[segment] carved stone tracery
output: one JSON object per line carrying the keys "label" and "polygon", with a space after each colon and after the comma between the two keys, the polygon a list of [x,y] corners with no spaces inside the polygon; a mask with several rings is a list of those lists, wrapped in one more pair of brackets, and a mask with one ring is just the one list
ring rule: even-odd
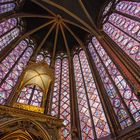
{"label": "carved stone tracery", "polygon": [[3,140],[10,140],[9,137],[17,138],[23,135],[24,139],[27,140],[32,140],[36,139],[45,140],[59,140],[60,138],[60,128],[64,125],[62,124],[63,120],[55,118],[56,117],[47,116],[42,114],[29,111],[25,110],[18,109],[10,107],[2,106],[0,106],[0,111],[1,109],[0,116],[1,116],[0,121],[0,136],[2,139]]}

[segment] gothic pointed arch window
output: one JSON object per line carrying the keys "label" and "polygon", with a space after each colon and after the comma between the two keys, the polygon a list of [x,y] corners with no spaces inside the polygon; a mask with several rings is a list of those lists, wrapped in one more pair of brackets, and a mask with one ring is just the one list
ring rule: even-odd
{"label": "gothic pointed arch window", "polygon": [[79,53],[75,54],[73,59],[75,78],[76,84],[77,98],[78,104],[78,108],[80,123],[81,133],[82,139],[91,139],[91,140],[103,137],[109,135],[110,133],[109,127],[107,122],[106,118],[101,102],[97,88],[89,65],[84,51],[82,49]]}
{"label": "gothic pointed arch window", "polygon": [[36,62],[39,62],[44,60],[44,56],[43,53],[39,53],[36,58]]}
{"label": "gothic pointed arch window", "polygon": [[1,14],[9,12],[14,11],[20,1],[18,0],[0,0],[0,14]]}
{"label": "gothic pointed arch window", "polygon": [[113,13],[109,14],[108,19],[104,24],[103,26],[103,30],[118,46],[122,51],[126,53],[128,57],[129,57],[133,60],[139,65],[140,65],[140,28],[140,24],[139,19],[140,21],[140,3],[135,1],[119,1],[121,2],[116,2],[114,7],[116,8],[114,10],[113,8]]}
{"label": "gothic pointed arch window", "polygon": [[37,55],[36,62],[45,61],[49,66],[51,62],[51,57],[49,53],[47,52],[49,51],[44,51],[46,52],[41,52]]}
{"label": "gothic pointed arch window", "polygon": [[69,72],[69,64],[67,56],[63,55],[62,57],[60,56],[57,57],[55,63],[55,79],[53,92],[52,99],[52,104],[51,115],[64,119],[64,125],[66,126],[62,131],[62,133],[65,139],[68,140],[70,139],[71,121],[70,104],[70,89]]}
{"label": "gothic pointed arch window", "polygon": [[122,128],[123,129],[128,126],[132,125],[135,121],[136,122],[140,120],[140,103],[135,94],[131,86],[126,80],[115,64],[107,53],[99,42],[95,37],[93,37],[91,42],[89,43],[88,48],[91,54],[93,60],[100,75],[102,81],[106,90],[107,96],[109,97],[110,101]]}
{"label": "gothic pointed arch window", "polygon": [[13,90],[23,70],[26,66],[29,60],[32,55],[34,47],[34,44],[32,40],[30,39],[24,39],[10,52],[0,64],[0,104],[5,104],[10,94]]}

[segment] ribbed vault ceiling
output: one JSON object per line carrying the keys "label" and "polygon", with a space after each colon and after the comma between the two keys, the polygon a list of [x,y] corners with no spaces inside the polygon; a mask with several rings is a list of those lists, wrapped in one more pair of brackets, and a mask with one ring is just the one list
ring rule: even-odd
{"label": "ribbed vault ceiling", "polygon": [[70,52],[76,46],[81,46],[85,41],[89,33],[90,34],[96,34],[96,18],[100,10],[99,10],[102,6],[106,0],[91,0],[90,2],[86,2],[81,0],[25,0],[23,7],[19,9],[20,15],[22,12],[24,16],[21,16],[24,21],[25,21],[26,25],[26,33],[29,33],[32,37],[36,39],[38,44],[38,51],[40,48],[45,50],[47,49],[52,55],[56,55],[57,52]]}

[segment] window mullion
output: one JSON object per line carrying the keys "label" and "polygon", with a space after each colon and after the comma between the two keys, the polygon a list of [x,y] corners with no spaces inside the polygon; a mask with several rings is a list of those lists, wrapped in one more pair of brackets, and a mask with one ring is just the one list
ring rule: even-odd
{"label": "window mullion", "polygon": [[34,85],[32,89],[31,95],[28,102],[28,105],[31,105],[31,102],[34,95],[34,90],[35,92],[36,85]]}
{"label": "window mullion", "polygon": [[[94,129],[92,129],[94,137],[95,140],[97,139],[97,137],[94,123],[92,116],[92,114],[91,110],[88,96],[87,91],[87,90],[84,77],[81,63],[80,58],[78,53],[78,57],[81,71],[83,82],[86,95],[87,102],[90,115],[91,122],[92,124],[92,128]],[[79,51],[79,53],[80,53],[80,52]]]}
{"label": "window mullion", "polygon": [[121,11],[117,11],[116,9],[114,10],[113,11],[113,12],[123,16],[131,19],[136,21],[140,22],[140,18],[130,15],[126,13],[122,13]]}
{"label": "window mullion", "polygon": [[107,69],[101,58],[96,49],[94,46],[93,42],[92,44],[93,46],[96,52],[96,53],[98,56],[101,62],[104,67],[106,72],[108,75],[108,76],[112,83],[114,87],[117,92],[118,95],[121,100],[124,107],[132,122],[135,123],[135,120],[129,110],[127,106],[120,93],[118,88],[115,83]]}
{"label": "window mullion", "polygon": [[0,85],[0,88],[5,81],[11,72],[17,64],[18,63],[20,59],[28,48],[28,45],[26,48],[18,58],[16,62],[14,64],[9,71],[5,76],[1,82]]}
{"label": "window mullion", "polygon": [[116,28],[129,37],[130,37],[137,42],[139,42],[140,44],[140,40],[138,40],[132,36],[130,35],[126,32],[111,22],[109,20],[108,23],[109,23]]}
{"label": "window mullion", "polygon": [[59,91],[59,95],[58,106],[58,119],[60,117],[60,113],[61,105],[61,90],[62,76],[62,67],[63,69],[62,65],[63,66],[62,62],[63,64],[63,59],[61,57],[61,66],[60,79]]}

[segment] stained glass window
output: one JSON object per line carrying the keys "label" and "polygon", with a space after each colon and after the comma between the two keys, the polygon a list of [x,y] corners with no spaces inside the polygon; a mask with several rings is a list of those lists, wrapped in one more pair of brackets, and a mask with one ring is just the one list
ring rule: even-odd
{"label": "stained glass window", "polygon": [[[24,104],[26,104],[36,106],[41,107],[43,97],[43,93],[42,91],[38,86],[34,85],[29,85],[23,88],[17,101],[18,102]],[[36,58],[36,62],[39,62],[44,60],[49,66],[50,64],[50,54],[49,56],[48,52],[42,52],[38,54]]]}
{"label": "stained glass window", "polygon": [[10,2],[14,2],[16,0],[0,0],[0,3],[5,3]]}
{"label": "stained glass window", "polygon": [[105,8],[103,14],[103,16],[106,15],[112,6],[112,2],[110,2]]}
{"label": "stained glass window", "polygon": [[0,36],[1,36],[7,32],[12,29],[16,26],[17,26],[18,22],[19,21],[15,18],[11,18],[7,20],[5,20],[5,21],[0,23]]}
{"label": "stained glass window", "polygon": [[54,116],[57,116],[63,119],[64,119],[64,125],[66,126],[62,131],[63,135],[66,140],[70,140],[70,122],[71,118],[70,113],[70,98],[69,75],[69,68],[68,59],[66,58],[60,59],[62,58],[57,58],[55,64],[55,80],[53,93],[52,106],[52,110],[51,114]]}
{"label": "stained glass window", "polygon": [[129,15],[130,15],[140,18],[140,3],[138,2],[123,1],[122,1],[118,3],[116,7],[116,10],[121,11],[119,12],[125,13]]}
{"label": "stained glass window", "polygon": [[[110,132],[105,115],[101,103],[100,99],[91,71],[86,57],[84,51],[82,51],[78,54],[75,54],[73,59],[74,67],[75,78],[76,84],[77,98],[78,102],[78,106],[80,121],[82,139],[89,139],[93,140],[94,139],[103,137],[109,135]],[[94,131],[95,129],[95,133]]]}
{"label": "stained glass window", "polygon": [[16,83],[24,68],[27,64],[33,52],[33,48],[30,40],[26,39],[22,41],[10,52],[10,53],[0,64],[0,104],[5,104],[6,101],[13,89],[13,88],[16,84]]}
{"label": "stained glass window", "polygon": [[66,58],[65,57],[62,61],[62,68],[61,83],[61,89],[60,102],[61,100],[60,105],[60,118],[64,119],[64,125],[67,127],[63,130],[64,132],[64,137],[68,140],[70,139],[70,89],[69,84],[70,86],[69,79],[69,68],[68,59]]}
{"label": "stained glass window", "polygon": [[[106,34],[125,52],[128,55],[139,65],[140,65],[140,46],[139,42],[140,38],[140,23],[138,18],[140,17],[140,3],[134,2],[124,1],[120,1],[116,6],[116,11],[117,9],[120,13],[121,12],[120,14],[116,13],[113,13],[113,14],[109,16],[109,20],[103,25],[103,29]],[[127,16],[130,15],[130,17]],[[122,13],[123,13],[123,15],[121,14]]]}
{"label": "stained glass window", "polygon": [[38,55],[36,59],[36,62],[45,61],[49,66],[51,62],[51,57],[49,53],[46,51],[47,52],[42,52],[39,54]]}
{"label": "stained glass window", "polygon": [[43,54],[39,54],[38,56],[37,54],[36,62],[39,62],[44,60],[44,58]]}
{"label": "stained glass window", "polygon": [[0,51],[13,41],[16,37],[18,37],[20,33],[22,28],[21,27],[20,25],[19,27],[20,20],[15,18],[10,18],[12,19],[9,19],[1,23],[0,24]]}
{"label": "stained glass window", "polygon": [[54,116],[58,116],[59,104],[59,94],[61,86],[60,88],[61,71],[61,59],[59,58],[57,58],[55,62],[55,80],[53,92],[52,106],[52,110],[51,114]]}
{"label": "stained glass window", "polygon": [[[121,20],[121,18],[120,19],[119,21],[121,21],[122,22],[114,23],[114,24],[117,24],[117,26],[120,26],[120,29],[115,26],[112,24],[108,22],[108,23],[104,24],[104,31],[114,40],[114,42],[116,42],[120,48],[128,54],[139,65],[140,65],[140,45],[138,41],[139,40],[139,37],[137,33],[139,31],[139,28],[140,28],[139,24],[137,24],[137,22],[132,22],[133,21],[128,19],[127,20]],[[112,20],[110,16],[110,19],[113,22],[117,21],[115,20],[115,17],[113,18]],[[132,38],[132,36],[135,37],[135,39]],[[116,14],[113,14],[112,16],[116,15]],[[118,17],[122,17],[118,15]],[[127,34],[124,31],[126,31],[127,32]],[[116,19],[119,19],[119,18],[116,18]],[[120,29],[122,29],[121,31]],[[129,34],[128,36],[127,34]],[[129,35],[131,35],[130,37]],[[123,18],[126,19],[126,18]],[[114,21],[113,21],[114,18]],[[134,26],[136,26],[134,27]],[[127,26],[127,27],[126,26]],[[123,30],[123,31],[122,31]]]}
{"label": "stained glass window", "polygon": [[42,100],[43,94],[42,90],[37,86],[35,85],[29,85],[23,88],[17,101],[18,102],[24,104],[26,104],[36,106],[41,107]]}
{"label": "stained glass window", "polygon": [[128,111],[130,112],[135,120],[135,121],[139,121],[140,119],[140,104],[134,93],[129,85],[120,72],[116,66],[110,58],[99,42],[94,36],[91,43],[89,43],[88,47],[94,62],[100,75],[103,82],[105,88],[112,104],[114,108],[114,110],[117,115],[119,121],[122,127],[123,128],[124,128],[132,124],[130,116],[128,115]]}
{"label": "stained glass window", "polygon": [[0,0],[0,14],[12,11],[16,8],[16,0]]}

